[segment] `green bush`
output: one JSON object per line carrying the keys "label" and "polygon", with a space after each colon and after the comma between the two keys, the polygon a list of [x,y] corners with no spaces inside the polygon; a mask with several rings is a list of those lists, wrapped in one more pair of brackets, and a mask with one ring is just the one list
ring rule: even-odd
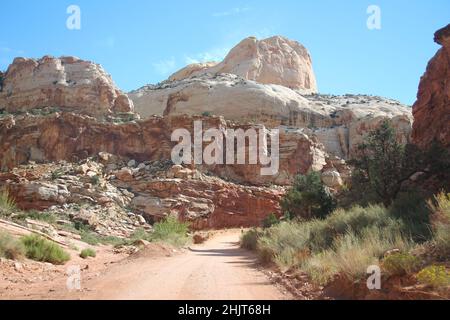
{"label": "green bush", "polygon": [[433,212],[434,226],[434,241],[438,254],[446,260],[450,259],[450,194],[446,194],[442,192],[435,197],[434,201],[429,201],[429,209]]}
{"label": "green bush", "polygon": [[91,257],[95,258],[96,256],[96,251],[94,249],[88,248],[87,249],[83,249],[80,254],[80,257],[84,259],[85,259],[89,257]]}
{"label": "green bush", "polygon": [[404,192],[398,194],[392,205],[390,206],[389,211],[392,216],[401,219],[404,225],[404,231],[408,233],[416,242],[424,242],[432,238],[432,232],[430,224],[430,210],[425,200],[416,192]]}
{"label": "green bush", "polygon": [[257,229],[252,229],[244,233],[241,235],[240,244],[241,242],[241,247],[248,250],[255,251],[257,248],[257,244],[259,233]]}
{"label": "green bush", "polygon": [[22,243],[25,248],[26,256],[30,259],[43,262],[48,262],[54,264],[63,264],[69,260],[71,256],[58,245],[37,235],[29,235],[21,238]]}
{"label": "green bush", "polygon": [[[259,257],[262,261],[275,263],[282,270],[300,268],[309,274],[314,282],[322,284],[338,273],[346,275],[349,279],[358,280],[365,276],[368,265],[378,264],[386,251],[394,249],[398,249],[407,252],[412,248],[413,244],[408,237],[404,235],[402,222],[390,216],[389,211],[382,206],[371,206],[367,208],[355,207],[349,210],[337,209],[324,220],[294,221],[283,222],[262,231],[257,235],[256,246]],[[255,235],[250,234],[246,236],[254,243]]]}
{"label": "green bush", "polygon": [[189,224],[181,222],[176,218],[178,217],[170,216],[162,221],[154,224],[153,227],[152,240],[166,242],[173,245],[178,246],[182,246],[186,244],[189,240],[188,234],[189,228]]}
{"label": "green bush", "polygon": [[6,233],[1,232],[0,235],[0,257],[2,257],[13,260],[16,260],[25,255],[25,251],[24,247],[21,242],[15,239],[10,235]]}
{"label": "green bush", "polygon": [[429,266],[420,271],[417,275],[417,278],[420,283],[436,288],[446,287],[450,285],[450,272],[443,266]]}
{"label": "green bush", "polygon": [[1,191],[0,194],[0,216],[10,216],[13,212],[17,210],[16,204],[14,200],[10,195],[8,191]]}
{"label": "green bush", "polygon": [[266,217],[263,221],[263,228],[269,228],[279,223],[279,219],[277,217],[274,213],[271,213],[270,215]]}
{"label": "green bush", "polygon": [[303,174],[296,177],[292,188],[285,196],[282,200],[281,204],[283,211],[291,216],[308,219],[317,218],[323,218],[333,211],[336,206],[336,202],[322,182],[321,179],[320,173],[316,172],[312,172],[304,176]]}
{"label": "green bush", "polygon": [[90,178],[92,179],[90,179],[92,184],[95,185],[99,185],[100,183],[100,177],[97,175],[95,175]]}
{"label": "green bush", "polygon": [[390,255],[384,259],[382,265],[384,270],[385,270],[391,275],[396,275],[401,276],[413,273],[420,267],[421,263],[420,259],[417,257],[407,253],[396,253],[391,255]]}
{"label": "green bush", "polygon": [[64,175],[64,171],[60,169],[56,170],[51,173],[51,178],[52,180],[56,180],[60,178]]}

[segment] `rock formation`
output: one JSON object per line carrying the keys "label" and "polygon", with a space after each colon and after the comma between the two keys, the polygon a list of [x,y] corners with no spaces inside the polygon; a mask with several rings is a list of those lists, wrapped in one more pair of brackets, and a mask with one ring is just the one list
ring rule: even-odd
{"label": "rock formation", "polygon": [[271,128],[281,126],[294,129],[300,129],[309,136],[317,138],[325,147],[326,152],[344,159],[352,158],[357,145],[362,142],[364,136],[384,119],[391,119],[396,130],[399,141],[404,143],[409,141],[412,120],[411,109],[393,100],[378,97],[349,95],[343,96],[317,95],[301,95],[296,91],[280,85],[265,85],[230,74],[222,74],[214,76],[206,74],[178,81],[165,82],[157,86],[149,85],[128,94],[133,101],[137,112],[145,119],[153,115],[167,116],[192,115],[219,115],[239,123],[246,123],[250,122],[263,124]]}
{"label": "rock formation", "polygon": [[450,24],[435,33],[435,42],[442,46],[428,64],[426,71],[420,82],[417,100],[413,107],[414,121],[412,138],[415,143],[422,147],[429,146],[433,139],[450,148],[450,48]]}
{"label": "rock formation", "polygon": [[133,103],[116,86],[109,75],[105,72],[101,66],[88,61],[84,61],[74,57],[67,57],[55,58],[46,56],[38,60],[23,58],[16,58],[3,76],[0,88],[0,108],[10,112],[27,111],[38,108],[55,108],[61,110],[78,112],[96,117],[103,117],[113,113],[125,113],[133,111]]}
{"label": "rock formation", "polygon": [[[234,124],[219,117],[192,117],[184,116],[164,118],[156,117],[140,121],[132,121],[116,124],[99,121],[90,117],[71,113],[55,113],[44,116],[16,116],[10,115],[0,119],[0,170],[10,170],[18,165],[34,161],[39,163],[59,160],[76,161],[104,152],[141,161],[171,160],[171,149],[177,144],[171,141],[171,133],[176,129],[185,128],[193,134],[193,122],[198,119],[203,121],[204,130],[211,128],[248,130],[252,125],[245,126]],[[299,130],[282,130],[280,134],[280,168],[278,174],[271,176],[262,176],[260,173],[261,165],[229,165],[199,166],[206,170],[236,182],[260,185],[272,183],[283,184],[289,184],[294,176],[299,173],[306,173],[311,170],[320,171],[329,165],[332,159],[325,152],[322,145]],[[129,172],[123,171],[121,175],[130,177]]]}
{"label": "rock formation", "polygon": [[242,41],[235,47],[230,52],[222,62],[217,64],[211,63],[190,65],[171,76],[169,80],[181,80],[185,78],[207,73],[213,74],[228,73],[237,75],[249,80],[253,80],[260,83],[267,84],[278,84],[293,89],[301,90],[305,93],[317,93],[317,86],[315,76],[313,71],[311,58],[306,48],[297,42],[278,36],[259,41],[253,37],[247,38]]}

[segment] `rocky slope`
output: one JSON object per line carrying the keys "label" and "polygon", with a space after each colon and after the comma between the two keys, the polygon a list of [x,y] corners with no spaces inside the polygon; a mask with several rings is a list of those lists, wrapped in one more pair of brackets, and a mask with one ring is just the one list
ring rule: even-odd
{"label": "rocky slope", "polygon": [[136,109],[142,118],[147,118],[153,115],[169,116],[210,114],[219,115],[231,120],[242,123],[251,122],[265,125],[271,128],[280,126],[303,130],[308,136],[317,138],[325,147],[326,152],[344,159],[352,158],[357,145],[362,142],[364,135],[375,127],[384,119],[391,119],[396,130],[400,142],[408,142],[410,136],[412,120],[411,109],[393,100],[378,97],[351,95],[342,96],[320,95],[302,95],[297,91],[278,85],[267,85],[244,79],[236,75],[226,74],[214,75],[207,74],[177,81],[168,81],[156,86],[149,85],[128,94],[133,101]]}
{"label": "rocky slope", "polygon": [[240,76],[248,80],[253,80],[260,83],[267,84],[278,84],[289,88],[301,90],[306,93],[313,93],[317,92],[317,86],[310,55],[307,49],[299,43],[280,36],[276,36],[260,41],[253,37],[246,38],[233,48],[223,61],[217,64],[211,63],[190,65],[172,75],[169,79],[170,81],[181,80],[186,78],[208,73],[213,74],[228,73]]}
{"label": "rocky slope", "polygon": [[2,77],[2,84],[0,88],[0,109],[9,112],[25,111],[40,108],[54,108],[62,110],[79,112],[97,117],[104,117],[113,113],[125,113],[133,111],[133,103],[116,86],[110,77],[100,65],[73,57],[65,57],[57,58],[46,56],[38,60],[25,58],[16,58]]}
{"label": "rocky slope", "polygon": [[414,120],[413,132],[412,136],[415,143],[422,147],[429,146],[432,141],[436,140],[445,146],[450,148],[450,50],[450,24],[445,27],[437,31],[435,35],[435,42],[442,46],[428,64],[426,71],[420,82],[417,100],[413,107]]}

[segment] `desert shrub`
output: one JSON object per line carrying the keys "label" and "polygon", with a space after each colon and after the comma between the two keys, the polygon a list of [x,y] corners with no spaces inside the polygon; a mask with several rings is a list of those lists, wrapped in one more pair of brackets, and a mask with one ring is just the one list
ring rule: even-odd
{"label": "desert shrub", "polygon": [[259,235],[259,231],[256,229],[252,229],[243,233],[241,236],[240,241],[241,247],[248,250],[255,251],[257,248],[257,243]]}
{"label": "desert shrub", "polygon": [[410,192],[400,192],[389,209],[390,214],[394,217],[401,219],[404,226],[404,232],[407,232],[416,242],[424,242],[432,238],[432,232],[430,224],[430,210],[425,200],[416,192]]}
{"label": "desert shrub", "polygon": [[446,194],[442,192],[435,197],[434,201],[429,201],[429,207],[433,214],[434,223],[433,224],[434,233],[433,238],[438,254],[447,259],[450,255],[450,194]]}
{"label": "desert shrub", "polygon": [[189,240],[188,234],[189,227],[188,223],[180,222],[175,216],[170,216],[165,219],[161,221],[154,224],[153,226],[152,241],[162,241],[177,246],[182,246],[186,244]]}
{"label": "desert shrub", "polygon": [[93,175],[95,176],[92,176],[90,180],[93,185],[99,185],[100,183],[100,177],[97,175]]}
{"label": "desert shrub", "polygon": [[416,271],[420,266],[421,262],[419,258],[410,254],[406,253],[397,253],[390,255],[385,258],[382,263],[383,269],[387,271],[391,275],[398,275],[400,276],[410,274]]}
{"label": "desert shrub", "polygon": [[335,243],[332,250],[329,250],[327,258],[331,264],[330,269],[337,273],[343,274],[352,281],[360,280],[366,276],[367,268],[371,265],[379,265],[380,259],[386,251],[396,248],[407,251],[412,247],[412,243],[399,233],[386,232],[384,228],[375,226],[365,230],[362,234],[358,235],[351,232],[343,237],[339,237]]}
{"label": "desert shrub", "polygon": [[56,180],[60,178],[64,175],[64,171],[60,169],[58,169],[54,171],[51,174],[51,178],[52,180]]}
{"label": "desert shrub", "polygon": [[21,242],[15,239],[10,235],[6,233],[1,232],[0,235],[0,257],[2,257],[13,260],[16,260],[25,255],[25,252],[24,247]]}
{"label": "desert shrub", "polygon": [[71,256],[58,245],[37,235],[29,235],[21,238],[21,240],[25,248],[26,256],[30,259],[43,262],[48,262],[54,264],[63,264],[69,260]]}
{"label": "desert shrub", "polygon": [[0,216],[10,216],[13,212],[17,210],[16,204],[13,198],[10,196],[9,192],[4,190],[5,191],[0,191]]}
{"label": "desert shrub", "polygon": [[374,264],[378,264],[386,251],[394,249],[399,249],[407,253],[413,246],[412,241],[403,232],[402,222],[390,216],[388,210],[381,206],[371,206],[367,208],[355,207],[349,210],[337,209],[324,220],[294,221],[282,222],[262,231],[258,236],[256,248],[260,259],[265,262],[273,262],[282,270],[300,268],[308,273],[314,282],[322,284],[332,278],[334,274],[340,273],[346,275],[349,279],[357,280],[366,275],[367,267]]}
{"label": "desert shrub", "polygon": [[41,212],[33,210],[29,211],[21,212],[14,216],[14,220],[18,220],[19,221],[29,219],[46,222],[47,223],[51,224],[55,223],[58,218],[54,213],[48,212]]}
{"label": "desert shrub", "polygon": [[420,283],[436,288],[446,287],[450,285],[450,272],[443,266],[428,266],[422,270],[417,274],[417,278]]}
{"label": "desert shrub", "polygon": [[87,249],[83,249],[80,254],[80,257],[84,259],[85,259],[89,257],[91,257],[95,258],[96,256],[96,251],[94,249],[88,248]]}
{"label": "desert shrub", "polygon": [[400,232],[401,227],[401,223],[397,220],[391,217],[386,209],[383,206],[375,205],[366,208],[355,206],[348,210],[340,209],[335,210],[328,218],[322,221],[317,221],[311,224],[311,232],[308,244],[313,251],[319,251],[332,248],[336,239],[350,233],[361,236],[365,229],[374,227],[383,228],[388,232],[396,234]]}
{"label": "desert shrub", "polygon": [[336,202],[322,182],[320,174],[317,172],[312,172],[306,175],[300,175],[296,177],[292,188],[281,201],[281,205],[284,212],[288,212],[290,216],[308,219],[315,218],[325,218],[336,206]]}
{"label": "desert shrub", "polygon": [[267,230],[260,235],[257,246],[259,256],[262,261],[267,262],[278,262],[280,267],[287,268],[286,262],[291,261],[293,265],[300,263],[299,259],[301,259],[304,252],[309,251],[308,246],[308,241],[310,234],[310,228],[311,222],[305,222],[301,223],[295,222],[283,222]]}
{"label": "desert shrub", "polygon": [[279,223],[279,219],[277,217],[274,213],[272,213],[266,217],[263,221],[263,228],[269,228]]}

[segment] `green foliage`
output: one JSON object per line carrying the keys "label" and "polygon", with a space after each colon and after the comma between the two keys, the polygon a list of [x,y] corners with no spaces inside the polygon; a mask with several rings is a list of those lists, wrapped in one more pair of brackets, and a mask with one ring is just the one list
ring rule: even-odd
{"label": "green foliage", "polygon": [[356,167],[353,177],[353,188],[358,195],[362,195],[368,202],[381,202],[387,206],[391,204],[400,190],[401,184],[409,178],[415,171],[410,172],[404,167],[405,163],[405,147],[397,143],[395,132],[390,122],[386,120],[376,129],[370,133],[363,144],[359,145],[358,149],[360,158],[352,160],[352,164]]}
{"label": "green foliage", "polygon": [[450,188],[450,156],[447,150],[442,145],[437,142],[433,142],[427,150],[423,151],[413,144],[402,145],[397,142],[395,130],[394,130],[390,121],[386,120],[375,130],[370,133],[363,144],[359,145],[358,150],[358,158],[350,160],[350,164],[354,165],[355,169],[352,176],[352,187],[349,193],[349,197],[354,201],[362,204],[375,203],[382,203],[387,207],[391,205],[397,197],[400,192],[404,191],[404,183],[410,179],[412,175],[418,172],[423,172],[425,177],[433,176],[435,181],[441,184],[443,188]]}
{"label": "green foliage", "polygon": [[92,179],[90,179],[92,184],[95,185],[99,185],[100,183],[100,177],[97,175],[95,175],[90,178]]}
{"label": "green foliage", "polygon": [[205,117],[210,117],[211,116],[211,112],[207,111],[203,112],[202,111],[202,116]]}
{"label": "green foliage", "polygon": [[430,225],[430,210],[425,200],[416,192],[403,192],[398,194],[392,205],[390,206],[389,211],[392,216],[400,219],[404,225],[404,231],[409,233],[409,235],[417,242],[423,242],[431,239],[432,235],[432,231]]}
{"label": "green foliage", "polygon": [[256,229],[252,229],[242,234],[240,239],[241,247],[246,249],[248,250],[255,251],[257,248],[257,244],[259,233],[260,232]]}
{"label": "green foliage", "polygon": [[449,260],[450,256],[450,193],[447,194],[442,192],[435,197],[434,201],[429,201],[429,207],[433,214],[433,218],[435,221],[433,226],[434,236],[434,240],[435,246],[440,256],[442,256],[445,260]]}
{"label": "green foliage", "polygon": [[0,257],[2,257],[13,260],[16,260],[25,255],[25,251],[24,247],[21,242],[15,239],[10,235],[6,233],[0,232]]}
{"label": "green foliage", "polygon": [[450,285],[450,272],[443,266],[430,266],[425,268],[417,274],[417,278],[420,283],[430,286],[434,288],[438,288],[445,287]]}
{"label": "green foliage", "polygon": [[56,180],[60,178],[64,175],[64,171],[59,169],[54,171],[51,174],[51,178],[52,180]]}
{"label": "green foliage", "polygon": [[397,253],[390,255],[383,260],[383,269],[387,271],[390,275],[394,275],[401,276],[413,273],[420,267],[421,263],[420,259],[417,257],[407,253]]}
{"label": "green foliage", "polygon": [[86,258],[91,257],[95,258],[96,256],[96,251],[94,249],[88,248],[87,249],[83,249],[80,254],[80,257],[84,259],[88,259]]}
{"label": "green foliage", "polygon": [[14,200],[10,195],[8,191],[1,191],[0,194],[0,216],[10,216],[13,212],[17,210],[16,204]]}
{"label": "green foliage", "polygon": [[279,219],[277,217],[274,213],[272,213],[266,217],[263,221],[263,228],[269,228],[279,223]]}
{"label": "green foliage", "polygon": [[43,262],[48,262],[54,264],[63,264],[69,260],[71,256],[58,245],[37,235],[29,235],[21,238],[22,243],[25,248],[26,256],[30,259]]}
{"label": "green foliage", "polygon": [[317,172],[311,172],[305,176],[301,175],[296,177],[292,188],[281,201],[281,205],[284,212],[288,212],[291,216],[308,219],[315,218],[324,218],[337,206],[335,201],[321,181],[321,175]]}
{"label": "green foliage", "polygon": [[34,210],[30,210],[32,211],[27,211],[21,212],[14,216],[14,220],[18,221],[22,221],[28,219],[36,220],[38,221],[42,221],[51,224],[55,223],[58,218],[54,213],[48,212],[41,212]]}
{"label": "green foliage", "polygon": [[189,230],[189,226],[187,223],[181,222],[174,216],[168,216],[167,218],[160,222],[154,224],[153,227],[152,240],[166,242],[176,246],[183,246],[190,240],[187,234]]}
{"label": "green foliage", "polygon": [[299,268],[308,273],[315,283],[322,284],[330,279],[337,273],[341,273],[353,280],[358,280],[366,275],[367,266],[378,263],[383,254],[388,250],[397,249],[407,252],[413,245],[403,230],[404,226],[401,221],[391,216],[388,210],[381,206],[371,206],[367,208],[357,206],[348,210],[338,209],[323,220],[293,221],[282,222],[257,233],[254,229],[243,236],[245,246],[256,249],[261,260],[265,262],[273,262],[282,270]]}

